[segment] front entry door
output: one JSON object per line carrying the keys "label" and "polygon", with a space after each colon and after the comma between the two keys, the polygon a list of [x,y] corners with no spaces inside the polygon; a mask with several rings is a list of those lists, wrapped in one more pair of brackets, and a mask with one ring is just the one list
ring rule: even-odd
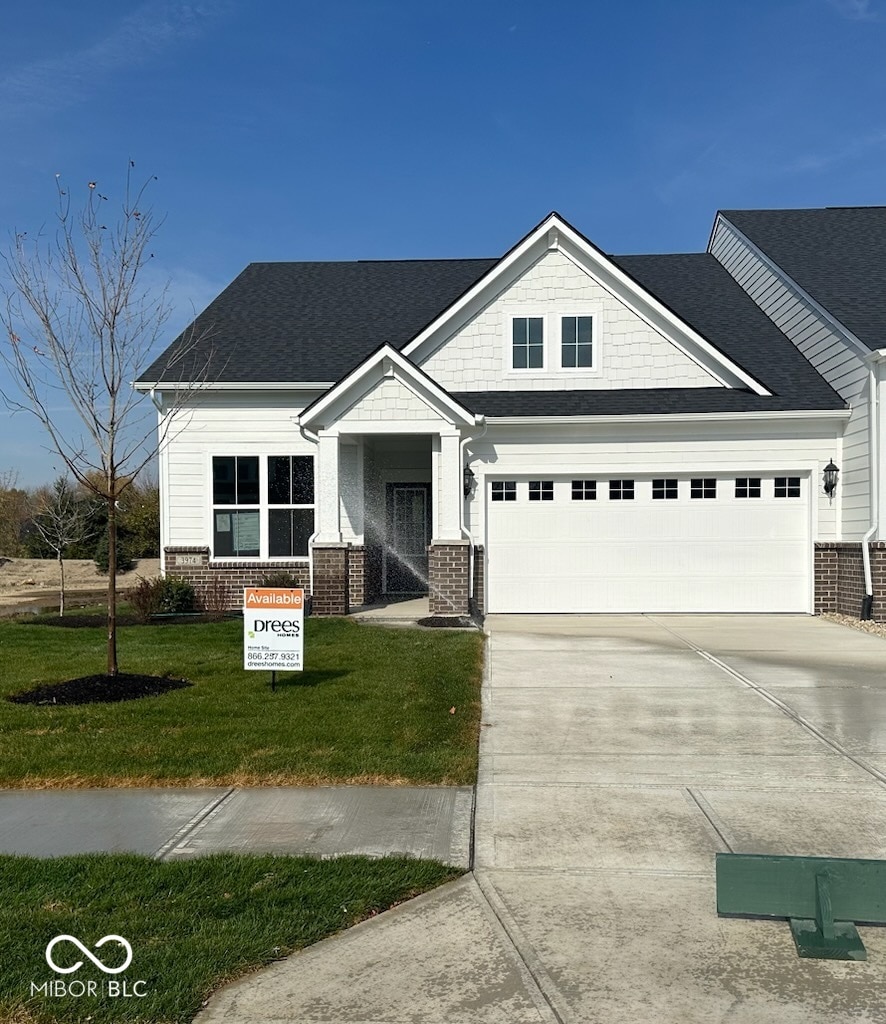
{"label": "front entry door", "polygon": [[430,485],[426,483],[412,484],[389,483],[387,489],[387,537],[383,547],[384,559],[384,591],[389,594],[404,593],[423,593],[428,591],[428,560],[427,549],[430,542],[431,522]]}

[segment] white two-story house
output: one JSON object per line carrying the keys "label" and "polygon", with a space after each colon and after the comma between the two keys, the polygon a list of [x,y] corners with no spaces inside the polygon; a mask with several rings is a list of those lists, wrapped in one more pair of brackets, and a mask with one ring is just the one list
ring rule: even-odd
{"label": "white two-story house", "polygon": [[[706,253],[608,256],[554,212],[498,259],[252,264],[200,315],[186,338],[200,338],[188,360],[175,359],[180,339],[135,382],[160,408],[163,570],[190,577],[199,589],[223,586],[236,607],[243,589],[274,570],[286,569],[312,592],[315,613],[340,614],[381,597],[428,592],[432,614],[551,612],[842,612],[886,618],[886,497],[879,453],[886,448],[882,404],[886,347],[886,208],[719,212]],[[197,400],[179,404],[176,396],[194,387],[187,365],[201,366]]]}

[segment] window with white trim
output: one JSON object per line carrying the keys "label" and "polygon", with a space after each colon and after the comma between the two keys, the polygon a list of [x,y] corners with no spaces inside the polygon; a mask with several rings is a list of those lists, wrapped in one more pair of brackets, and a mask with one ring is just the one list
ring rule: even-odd
{"label": "window with white trim", "polygon": [[546,501],[553,500],[554,495],[553,490],[553,481],[530,481],[528,488],[529,501],[537,501],[542,500]]}
{"label": "window with white trim", "polygon": [[263,462],[259,455],[244,456],[213,456],[212,461],[212,549],[214,558],[307,558],[310,538],[314,531],[315,502],[314,495],[314,456],[267,456]]}
{"label": "window with white trim", "polygon": [[491,486],[491,501],[516,501],[516,481],[492,481]]}
{"label": "window with white trim", "polygon": [[544,317],[512,317],[512,369],[540,369],[544,367]]}
{"label": "window with white trim", "polygon": [[630,500],[634,499],[634,479],[616,479],[609,481],[609,500]]}
{"label": "window with white trim", "polygon": [[269,456],[267,485],[268,495],[268,554],[270,558],[307,557],[310,538],[314,531],[314,460],[312,455]]}
{"label": "window with white trim", "polygon": [[735,498],[761,498],[761,478],[736,478],[735,485]]}
{"label": "window with white trim", "polygon": [[693,499],[712,499],[716,498],[716,478],[692,478],[690,484],[690,497]]}
{"label": "window with white trim", "polygon": [[659,478],[652,480],[652,498],[655,500],[672,500],[678,498],[678,480],[675,478]]}
{"label": "window with white trim", "polygon": [[261,512],[260,505],[259,456],[215,456],[213,460],[213,554],[215,558],[232,557],[260,557],[260,526]]}
{"label": "window with white trim", "polygon": [[596,480],[572,480],[571,491],[572,500],[596,500]]}
{"label": "window with white trim", "polygon": [[801,484],[800,477],[774,477],[774,498],[788,498],[801,496]]}
{"label": "window with white trim", "polygon": [[593,317],[586,315],[582,316],[561,316],[561,368],[593,368]]}

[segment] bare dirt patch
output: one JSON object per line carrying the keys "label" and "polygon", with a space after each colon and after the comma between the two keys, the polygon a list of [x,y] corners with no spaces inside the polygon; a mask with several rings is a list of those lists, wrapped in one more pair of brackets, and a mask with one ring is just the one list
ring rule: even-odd
{"label": "bare dirt patch", "polygon": [[[58,598],[59,571],[57,562],[51,559],[0,559],[0,608],[17,606],[34,600],[49,604]],[[85,559],[65,560],[66,594],[80,598],[92,595],[99,597],[107,591],[107,576],[98,573],[94,561]],[[159,574],[159,559],[142,559],[135,562],[133,570],[118,574],[118,587],[120,592],[136,584],[140,578],[153,577]]]}

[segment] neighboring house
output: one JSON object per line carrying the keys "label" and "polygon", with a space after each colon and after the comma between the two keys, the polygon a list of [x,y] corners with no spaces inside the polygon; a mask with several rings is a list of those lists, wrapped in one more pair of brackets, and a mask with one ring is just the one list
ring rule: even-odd
{"label": "neighboring house", "polygon": [[[384,595],[430,591],[431,613],[502,612],[861,612],[865,593],[872,594],[874,617],[886,619],[886,476],[879,469],[886,415],[882,412],[886,347],[886,208],[719,212],[706,254],[607,256],[554,212],[499,259],[251,264],[196,320],[197,331],[209,329],[212,367],[199,401],[176,412],[160,457],[164,571],[188,575],[200,589],[221,580],[235,606],[243,589],[273,569],[289,569],[313,594],[316,612],[336,615]],[[179,379],[167,353],[135,383],[169,411]]]}

